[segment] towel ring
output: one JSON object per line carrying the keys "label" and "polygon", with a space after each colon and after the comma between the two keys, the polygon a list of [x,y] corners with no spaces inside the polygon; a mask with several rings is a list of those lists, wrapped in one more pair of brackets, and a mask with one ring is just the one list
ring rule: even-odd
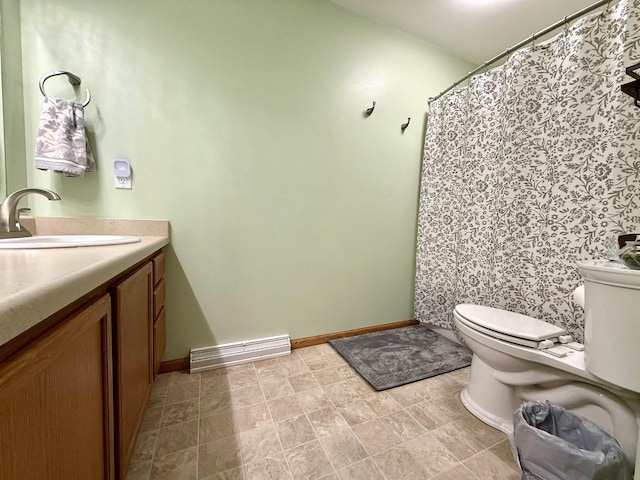
{"label": "towel ring", "polygon": [[[61,75],[66,75],[68,80],[70,84],[75,86],[80,85],[81,81],[79,77],[72,73],[67,71],[54,71],[46,74],[40,79],[39,84],[39,88],[44,97],[48,97],[44,89],[44,83],[50,78]],[[87,107],[91,100],[91,95],[89,89],[86,89],[86,98],[82,105],[83,107]]]}

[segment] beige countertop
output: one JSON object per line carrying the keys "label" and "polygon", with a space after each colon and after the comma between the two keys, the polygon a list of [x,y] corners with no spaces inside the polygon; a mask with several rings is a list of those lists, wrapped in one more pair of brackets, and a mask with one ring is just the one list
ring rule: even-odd
{"label": "beige countertop", "polygon": [[[64,233],[75,234],[100,234],[135,235],[141,238],[140,242],[130,244],[71,248],[0,250],[0,346],[142,260],[169,243],[168,221],[119,221],[103,219],[88,220],[80,218],[76,224],[73,219],[60,219],[65,226]],[[57,230],[59,223],[48,219],[35,219],[37,234],[46,235],[63,233]]]}

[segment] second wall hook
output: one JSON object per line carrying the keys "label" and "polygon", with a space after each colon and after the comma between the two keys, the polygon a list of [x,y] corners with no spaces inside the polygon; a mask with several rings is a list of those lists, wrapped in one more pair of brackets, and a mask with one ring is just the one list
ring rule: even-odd
{"label": "second wall hook", "polygon": [[411,118],[409,116],[408,119],[406,123],[401,124],[401,130],[403,134],[404,132],[409,125],[410,123]]}
{"label": "second wall hook", "polygon": [[366,117],[370,116],[373,112],[375,108],[376,104],[376,103],[374,100],[373,103],[372,107],[366,109],[365,111],[365,115]]}

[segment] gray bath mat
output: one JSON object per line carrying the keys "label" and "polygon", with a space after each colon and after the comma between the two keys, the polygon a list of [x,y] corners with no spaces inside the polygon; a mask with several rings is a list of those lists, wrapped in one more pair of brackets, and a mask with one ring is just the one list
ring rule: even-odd
{"label": "gray bath mat", "polygon": [[459,369],[471,365],[472,352],[466,347],[450,340],[422,325],[416,325],[401,328],[333,340],[329,342],[364,379],[368,381],[375,390],[381,391]]}

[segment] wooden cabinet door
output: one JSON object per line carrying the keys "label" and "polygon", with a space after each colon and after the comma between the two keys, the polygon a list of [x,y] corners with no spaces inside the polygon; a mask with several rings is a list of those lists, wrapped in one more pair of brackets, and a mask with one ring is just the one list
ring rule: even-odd
{"label": "wooden cabinet door", "polygon": [[149,261],[113,288],[114,348],[115,403],[116,433],[116,460],[119,477],[124,479],[134,452],[135,444],[153,379],[153,288],[152,267]]}
{"label": "wooden cabinet door", "polygon": [[29,480],[114,479],[113,436],[110,300],[106,295],[70,317],[8,359],[0,365],[0,478],[4,480]]}

